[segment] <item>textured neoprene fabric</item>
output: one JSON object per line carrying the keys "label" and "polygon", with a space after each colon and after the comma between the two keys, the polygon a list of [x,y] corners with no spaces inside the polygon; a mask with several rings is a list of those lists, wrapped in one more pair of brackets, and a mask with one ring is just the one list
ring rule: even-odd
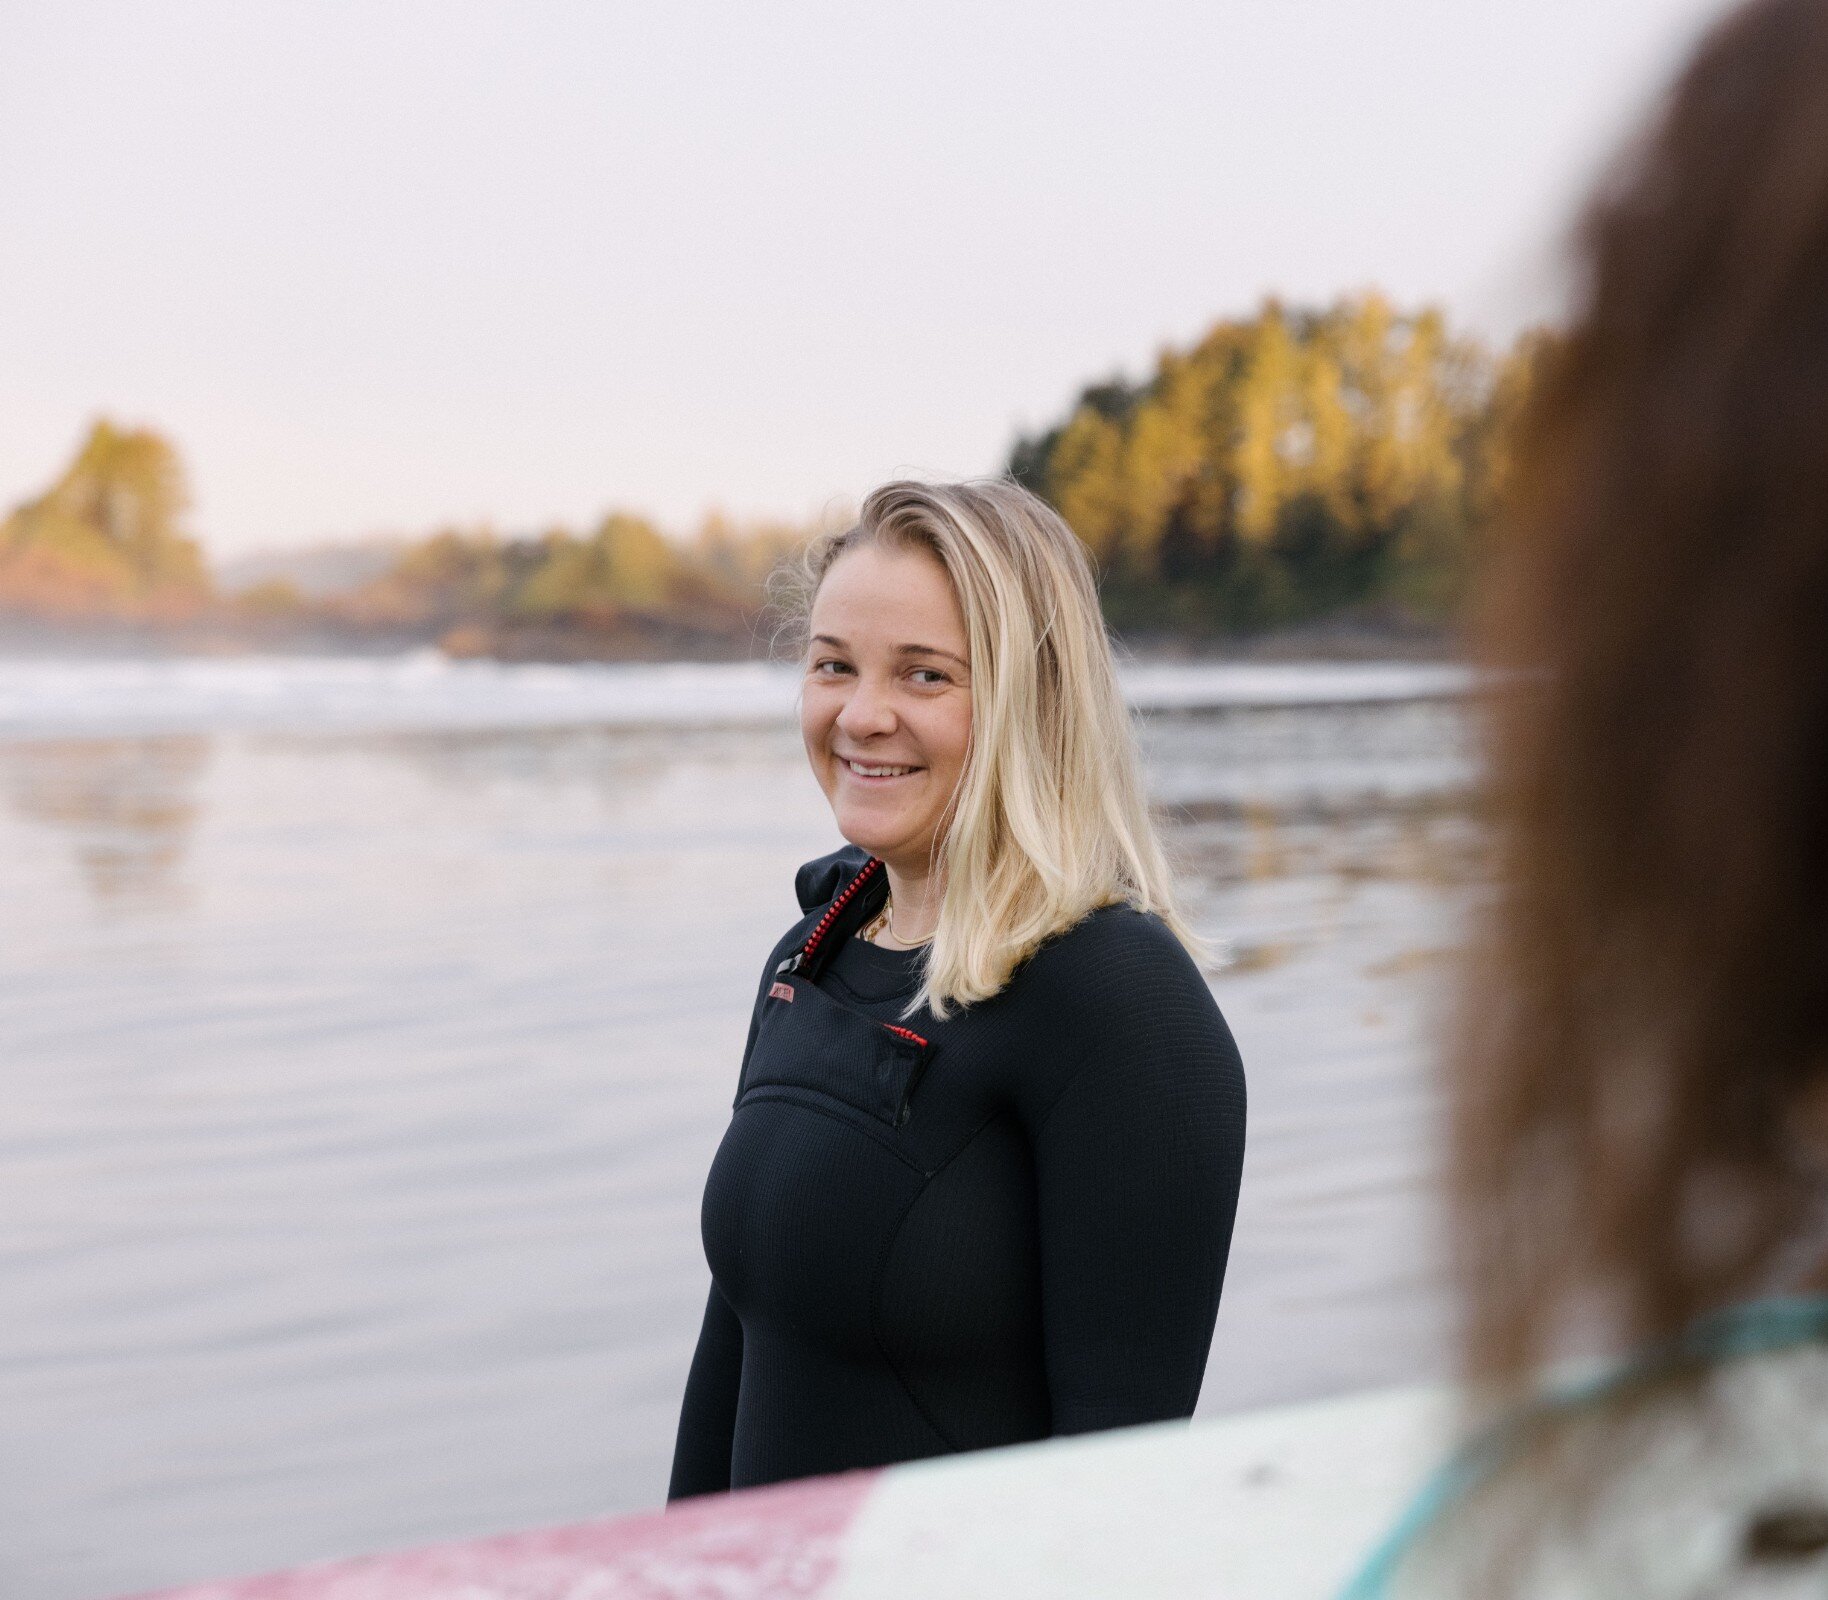
{"label": "textured neoprene fabric", "polygon": [[[845,934],[815,981],[777,974],[868,857],[852,846],[802,866],[795,883],[804,915],[764,964],[731,1121],[709,1171],[700,1222],[713,1282],[682,1405],[668,1499],[1192,1414],[1210,1346],[1234,1219],[1244,1145],[1245,1087],[1238,1052],[1200,969],[1160,919],[1127,906],[1104,906],[1030,956],[1001,993],[938,1022],[924,1009],[903,1020],[899,1012],[919,984],[921,951],[891,951]],[[885,1022],[912,1029],[925,1044],[892,1034]]]}

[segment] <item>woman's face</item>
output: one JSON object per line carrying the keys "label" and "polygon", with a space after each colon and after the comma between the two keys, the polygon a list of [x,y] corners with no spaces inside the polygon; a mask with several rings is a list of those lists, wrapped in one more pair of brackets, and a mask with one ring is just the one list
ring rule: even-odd
{"label": "woman's face", "polygon": [[[844,553],[827,569],[813,603],[801,706],[802,733],[809,759],[845,839],[902,870],[924,875],[937,829],[964,768],[971,726],[971,691],[965,623],[942,565],[926,551],[865,544]],[[894,768],[892,775],[869,775],[856,768]]]}

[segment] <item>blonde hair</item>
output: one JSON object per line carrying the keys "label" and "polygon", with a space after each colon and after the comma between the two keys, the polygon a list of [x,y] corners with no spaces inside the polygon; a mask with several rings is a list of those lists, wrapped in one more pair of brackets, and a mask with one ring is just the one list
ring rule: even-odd
{"label": "blonde hair", "polygon": [[923,985],[902,1014],[910,1017],[925,1004],[935,1017],[997,994],[1034,949],[1104,904],[1125,903],[1158,916],[1197,960],[1210,961],[1212,952],[1183,916],[1175,896],[1170,865],[1147,804],[1134,730],[1117,682],[1114,653],[1085,548],[1053,508],[1011,480],[952,483],[890,482],[867,496],[853,527],[819,536],[768,581],[787,613],[783,629],[802,653],[809,643],[811,607],[825,575],[844,552],[866,545],[926,550],[945,570],[966,623],[971,669],[971,729],[963,772],[936,833],[931,866],[944,886],[936,930],[926,950]]}

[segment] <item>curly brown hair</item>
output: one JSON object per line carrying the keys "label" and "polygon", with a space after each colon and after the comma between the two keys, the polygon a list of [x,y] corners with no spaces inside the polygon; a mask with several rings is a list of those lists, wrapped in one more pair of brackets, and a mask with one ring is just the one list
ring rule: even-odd
{"label": "curly brown hair", "polygon": [[1763,1290],[1823,1285],[1828,1087],[1828,2],[1756,0],[1717,22],[1583,212],[1575,242],[1582,276],[1572,329],[1545,349],[1520,437],[1506,535],[1486,575],[1473,629],[1479,658],[1522,677],[1490,702],[1490,771],[1499,829],[1500,888],[1475,937],[1451,1058],[1453,1222],[1468,1314],[1464,1348],[1475,1379],[1518,1382],[1575,1327],[1633,1343],[1672,1333],[1700,1311]]}

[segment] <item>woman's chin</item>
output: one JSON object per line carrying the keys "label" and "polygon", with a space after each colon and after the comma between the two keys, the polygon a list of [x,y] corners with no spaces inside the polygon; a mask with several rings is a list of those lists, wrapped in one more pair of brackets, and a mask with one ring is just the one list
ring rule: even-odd
{"label": "woman's chin", "polygon": [[852,812],[840,812],[837,818],[840,833],[848,842],[873,855],[883,855],[893,850],[897,837],[894,831],[882,827],[879,819],[859,816]]}
{"label": "woman's chin", "polygon": [[897,853],[913,829],[899,824],[894,817],[866,805],[846,805],[837,809],[836,818],[841,834],[848,842],[873,855],[884,856]]}

